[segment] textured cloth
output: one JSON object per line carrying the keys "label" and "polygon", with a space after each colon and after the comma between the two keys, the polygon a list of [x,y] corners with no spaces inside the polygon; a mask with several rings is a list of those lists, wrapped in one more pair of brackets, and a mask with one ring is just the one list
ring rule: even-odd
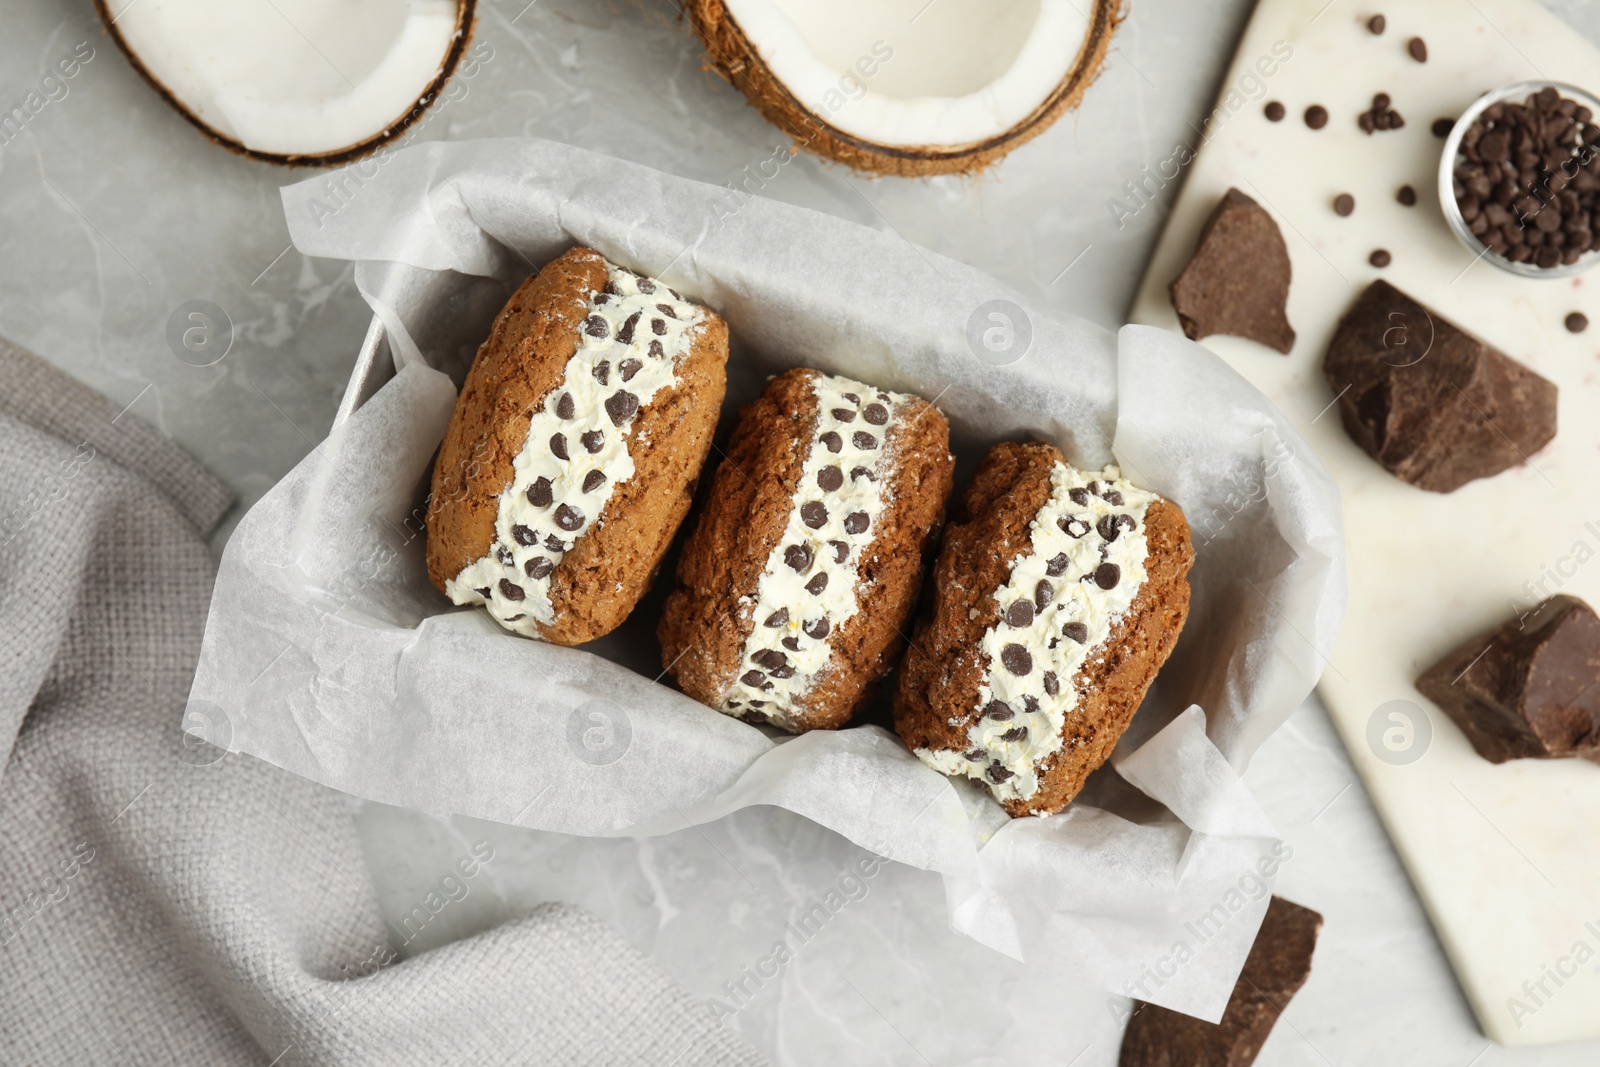
{"label": "textured cloth", "polygon": [[230,506],[230,494],[191,459],[135,419],[31,356],[0,341],[0,732],[10,743],[0,780],[0,1064],[464,1064],[749,1064],[756,1055],[602,923],[578,909],[550,904],[478,936],[398,962],[390,946],[403,940],[382,919],[345,798],[270,765],[183,739],[184,710],[215,567],[203,539]]}

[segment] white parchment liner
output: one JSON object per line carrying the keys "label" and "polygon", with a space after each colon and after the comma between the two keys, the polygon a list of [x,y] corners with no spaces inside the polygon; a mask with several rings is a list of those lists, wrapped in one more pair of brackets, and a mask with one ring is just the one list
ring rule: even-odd
{"label": "white parchment liner", "polygon": [[[496,140],[416,145],[282,190],[291,236],[304,254],[355,260],[358,285],[388,328],[399,373],[250,510],[225,548],[190,706],[200,721],[224,720],[227,745],[361,798],[583,836],[665,834],[752,804],[781,805],[885,856],[944,876],[953,927],[993,948],[1073,979],[1217,1020],[1265,909],[1279,841],[1237,773],[1316,682],[1343,609],[1345,592],[1337,490],[1309,449],[1262,396],[1199,346],[1164,331],[1129,326],[1118,332],[1030,307],[989,277],[880,231],[545,141]],[[453,608],[426,580],[421,523],[431,460],[448,421],[458,379],[512,287],[535,268],[580,242],[719,310],[733,331],[728,410],[754,397],[767,375],[804,364],[936,400],[951,422],[960,484],[986,446],[1002,438],[1048,438],[1086,470],[1117,461],[1131,479],[1180,503],[1195,529],[1194,600],[1184,636],[1113,760],[1063,815],[1009,821],[982,788],[929,771],[880,725],[781,738],[705,708],[659,683],[653,632],[666,575],[624,628],[587,650],[560,648],[504,633],[482,611]]]}

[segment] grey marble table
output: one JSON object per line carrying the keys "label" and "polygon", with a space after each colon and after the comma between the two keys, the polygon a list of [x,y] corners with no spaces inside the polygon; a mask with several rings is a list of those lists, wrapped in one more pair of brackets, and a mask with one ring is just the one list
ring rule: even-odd
{"label": "grey marble table", "polygon": [[[94,57],[19,129],[0,135],[0,331],[82,378],[181,442],[252,502],[326,435],[369,317],[345,265],[305,258],[289,247],[276,189],[304,175],[240,159],[207,143],[146,89],[102,32],[87,0],[0,0],[0,112],[21,104],[56,62],[87,41]],[[802,1064],[1114,1063],[1125,1001],[1065,996],[1018,966],[948,932],[938,880],[908,867],[884,866],[773,979],[746,979],[789,920],[831,890],[861,850],[788,812],[751,809],[713,825],[651,840],[592,841],[354,804],[385,905],[398,922],[436,886],[453,858],[485,839],[497,857],[467,893],[414,931],[408,953],[472,933],[533,902],[555,899],[581,903],[609,921],[695,993],[737,1009],[727,1021],[780,1062]],[[1107,204],[1147,165],[1164,160],[1205,110],[1249,10],[1248,0],[1135,0],[1109,63],[1083,107],[982,179],[867,180],[803,155],[754,190],[892,232],[988,271],[1042,304],[1119,324],[1175,186],[1120,223]],[[1480,1037],[1423,913],[1321,707],[1313,698],[1259,752],[1246,779],[1294,850],[1278,890],[1328,918],[1312,979],[1286,1012],[1258,1062],[1265,1064],[1579,1065],[1600,1062],[1600,1046],[1502,1050]],[[559,139],[710,182],[743,184],[786,140],[709,72],[670,0],[481,0],[478,36],[494,54],[410,139],[528,135]],[[232,344],[217,362],[178,358],[167,334],[175,310],[192,300],[211,301],[232,320]],[[1600,6],[1585,0],[1551,2],[1580,31],[1600,40]]]}

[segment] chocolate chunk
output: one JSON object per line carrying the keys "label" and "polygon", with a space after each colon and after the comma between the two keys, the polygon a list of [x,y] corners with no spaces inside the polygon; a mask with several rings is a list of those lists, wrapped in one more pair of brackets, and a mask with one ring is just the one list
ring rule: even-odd
{"label": "chocolate chunk", "polygon": [[1059,683],[1057,675],[1052,671],[1045,671],[1043,677],[1043,685],[1045,690],[1048,695],[1054,696],[1059,694]]}
{"label": "chocolate chunk", "polygon": [[1368,287],[1339,323],[1324,360],[1323,373],[1337,398],[1344,427],[1351,439],[1393,475],[1424,490],[1448,493],[1477,478],[1490,477],[1523,462],[1555,437],[1557,386],[1466,332],[1388,283],[1379,280]]}
{"label": "chocolate chunk", "polygon": [[827,587],[829,580],[829,574],[825,571],[819,571],[805,584],[805,589],[813,595],[820,595]]}
{"label": "chocolate chunk", "polygon": [[601,471],[597,469],[593,469],[586,473],[582,485],[582,491],[585,493],[590,493],[596,490],[606,482],[606,475]]}
{"label": "chocolate chunk", "polygon": [[658,340],[651,340],[648,346],[648,354],[652,357],[658,359],[665,359],[665,354],[663,344]]}
{"label": "chocolate chunk", "polygon": [[550,534],[546,536],[544,543],[546,549],[552,552],[565,552],[567,549],[567,543],[555,534]]}
{"label": "chocolate chunk", "polygon": [[520,524],[514,524],[511,531],[514,540],[521,546],[530,547],[538,543],[538,535],[527,526]]}
{"label": "chocolate chunk", "polygon": [[1015,643],[1008,643],[1001,649],[1001,662],[1009,672],[1015,675],[1024,676],[1031,672],[1033,665],[1032,656],[1023,645]]}
{"label": "chocolate chunk", "polygon": [[1282,103],[1274,100],[1267,103],[1264,108],[1265,117],[1270,121],[1275,123],[1280,121],[1285,117],[1286,109]]}
{"label": "chocolate chunk", "polygon": [[826,638],[831,628],[830,621],[826,617],[822,617],[802,623],[802,630],[808,636],[816,640],[821,640]]}
{"label": "chocolate chunk", "polygon": [[1172,1065],[1215,1065],[1219,1067],[1250,1067],[1282,1011],[1308,977],[1322,917],[1314,911],[1273,896],[1220,1022],[1214,1024],[1149,1003],[1137,1003],[1124,1033],[1118,1067],[1168,1067]]}
{"label": "chocolate chunk", "polygon": [[1589,323],[1586,315],[1580,312],[1571,312],[1564,320],[1565,326],[1568,331],[1574,333],[1580,333],[1586,330]]}
{"label": "chocolate chunk", "polygon": [[1372,266],[1380,269],[1389,266],[1392,260],[1391,254],[1387,250],[1379,248],[1373,251],[1369,257],[1369,261]]}
{"label": "chocolate chunk", "polygon": [[1052,577],[1058,577],[1065,574],[1071,562],[1065,553],[1058,553],[1047,562],[1046,573]]}
{"label": "chocolate chunk", "polygon": [[1383,34],[1386,28],[1386,21],[1385,16],[1380,13],[1372,16],[1367,23],[1367,27],[1370,33],[1374,35],[1379,35]]}
{"label": "chocolate chunk", "polygon": [[811,565],[813,558],[812,551],[809,545],[802,543],[786,547],[784,559],[787,565],[797,572],[805,572]]}
{"label": "chocolate chunk", "polygon": [[554,520],[559,529],[569,532],[577,531],[583,527],[586,520],[582,511],[566,503],[558,506],[554,514]]}
{"label": "chocolate chunk", "polygon": [[1019,600],[1012,603],[1006,612],[1005,617],[1007,624],[1015,628],[1026,628],[1032,624],[1035,614],[1035,609],[1032,602],[1025,600]]}
{"label": "chocolate chunk", "polygon": [[1347,193],[1341,193],[1333,200],[1333,207],[1336,214],[1342,217],[1347,217],[1352,214],[1355,208],[1355,201],[1353,196]]}
{"label": "chocolate chunk", "polygon": [[1411,38],[1407,43],[1407,50],[1410,56],[1418,63],[1426,63],[1428,57],[1427,48],[1424,40],[1420,36]]}
{"label": "chocolate chunk", "polygon": [[592,371],[593,375],[599,383],[603,385],[608,384],[610,369],[610,365],[609,361],[603,360],[596,364]]}
{"label": "chocolate chunk", "polygon": [[604,435],[602,430],[590,430],[583,433],[580,439],[583,446],[589,454],[596,454],[602,450],[604,443]]}
{"label": "chocolate chunk", "polygon": [[828,519],[827,507],[819,501],[809,501],[802,505],[800,511],[803,523],[811,529],[817,529],[824,525]]}
{"label": "chocolate chunk", "polygon": [[789,613],[787,608],[779,608],[777,611],[769,615],[765,622],[765,626],[773,628],[785,626],[788,622],[789,618]]}
{"label": "chocolate chunk", "polygon": [[1235,188],[1228,191],[1206,222],[1193,257],[1170,287],[1170,298],[1186,336],[1195,341],[1218,333],[1246,337],[1288,354],[1296,336],[1285,315],[1291,268],[1284,240],[1272,217],[1252,199]]}
{"label": "chocolate chunk", "polygon": [[856,416],[856,411],[845,408],[833,408],[830,413],[834,419],[840,422],[847,423],[852,422]]}
{"label": "chocolate chunk", "polygon": [[1104,590],[1111,590],[1119,583],[1121,574],[1119,565],[1107,562],[1100,564],[1096,569],[1093,576],[1096,584]]}
{"label": "chocolate chunk", "polygon": [[886,425],[889,416],[887,408],[880,404],[875,402],[868,405],[863,412],[863,418],[869,424],[879,426]]}
{"label": "chocolate chunk", "polygon": [[1404,184],[1397,190],[1396,197],[1397,201],[1403,206],[1411,207],[1416,205],[1417,201],[1417,194],[1415,188],[1408,184]]}
{"label": "chocolate chunk", "polygon": [[783,653],[773,649],[762,649],[751,655],[752,661],[761,666],[771,670],[783,667],[787,662],[787,658]]}
{"label": "chocolate chunk", "polygon": [[1304,112],[1304,120],[1307,126],[1314,130],[1319,130],[1325,127],[1329,117],[1326,108],[1320,105],[1312,105]]}
{"label": "chocolate chunk", "polygon": [[846,542],[838,540],[830,540],[829,545],[834,549],[835,555],[835,559],[837,563],[843,563],[849,558],[850,548]]}
{"label": "chocolate chunk", "polygon": [[575,406],[573,399],[569,392],[563,392],[557,400],[555,412],[558,418],[565,420],[573,417]]}
{"label": "chocolate chunk", "polygon": [[632,345],[634,337],[634,333],[638,322],[642,315],[642,311],[635,311],[625,321],[618,331],[617,340],[624,345]]}
{"label": "chocolate chunk", "polygon": [[999,763],[992,763],[986,773],[990,780],[996,784],[1000,784],[1014,776],[1014,773]]}
{"label": "chocolate chunk", "polygon": [[499,583],[499,590],[502,596],[508,600],[515,601],[522,601],[525,597],[524,589],[507,579],[501,579]]}
{"label": "chocolate chunk", "polygon": [[838,490],[843,484],[843,473],[837,465],[831,465],[818,470],[816,479],[819,487],[825,491],[830,492]]}
{"label": "chocolate chunk", "polygon": [[869,526],[869,518],[865,512],[857,511],[846,516],[843,524],[845,532],[853,535],[865,532]]}
{"label": "chocolate chunk", "polygon": [[1018,726],[1006,731],[1000,736],[1000,740],[1007,742],[1016,742],[1024,740],[1028,737],[1028,731],[1026,727]]}
{"label": "chocolate chunk", "polygon": [[1417,681],[1417,688],[1435,702],[1461,728],[1480,755],[1494,763],[1520,758],[1583,757],[1600,763],[1600,619],[1584,600],[1557,594],[1524,617],[1510,619],[1496,631],[1473,638],[1427,670]]}
{"label": "chocolate chunk", "polygon": [[1091,528],[1087,522],[1077,516],[1069,516],[1058,519],[1057,525],[1066,534],[1076,539],[1085,536]]}
{"label": "chocolate chunk", "polygon": [[819,440],[830,452],[836,454],[840,452],[842,448],[842,439],[839,434],[833,431],[828,431],[819,436]]}
{"label": "chocolate chunk", "polygon": [[878,444],[877,438],[872,434],[865,431],[857,431],[852,434],[852,442],[855,447],[862,450],[873,450],[877,448]]}
{"label": "chocolate chunk", "polygon": [[780,643],[786,648],[792,651],[799,651],[800,645],[797,637],[791,635],[783,638]]}
{"label": "chocolate chunk", "polygon": [[636,375],[643,365],[641,361],[635,358],[630,357],[622,361],[619,365],[619,369],[623,383],[629,382]]}
{"label": "chocolate chunk", "polygon": [[524,565],[524,571],[530,579],[540,580],[549,575],[553,569],[553,565],[550,560],[542,556],[535,556],[526,561]]}
{"label": "chocolate chunk", "polygon": [[564,434],[560,433],[552,435],[549,442],[549,446],[552,453],[557,458],[565,461],[569,458],[567,448],[567,442]]}
{"label": "chocolate chunk", "polygon": [[627,391],[619,390],[611,395],[605,402],[605,408],[614,425],[621,427],[635,415],[639,407],[638,397]]}
{"label": "chocolate chunk", "polygon": [[1008,721],[1014,717],[1013,709],[1003,701],[997,700],[992,700],[983,708],[983,714],[986,718],[998,721]]}
{"label": "chocolate chunk", "polygon": [[1046,580],[1040,580],[1036,585],[1034,596],[1034,606],[1037,612],[1043,612],[1053,599],[1054,589],[1051,583]]}
{"label": "chocolate chunk", "polygon": [[740,681],[746,685],[753,688],[759,688],[765,683],[766,679],[765,675],[762,671],[752,669],[746,672],[740,677]]}
{"label": "chocolate chunk", "polygon": [[585,321],[585,332],[590,336],[603,339],[608,336],[609,328],[605,318],[599,315],[590,315]]}

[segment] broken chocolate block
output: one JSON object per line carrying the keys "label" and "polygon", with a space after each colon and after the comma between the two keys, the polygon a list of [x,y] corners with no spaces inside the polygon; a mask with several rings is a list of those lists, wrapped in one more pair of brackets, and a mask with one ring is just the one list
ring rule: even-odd
{"label": "broken chocolate block", "polygon": [[1217,333],[1250,338],[1287,355],[1296,336],[1286,317],[1286,304],[1292,269],[1281,233],[1269,214],[1250,197],[1231,187],[1206,222],[1193,258],[1170,287],[1170,297],[1185,335],[1194,341]]}
{"label": "broken chocolate block", "polygon": [[1600,762],[1600,619],[1584,601],[1559,594],[1543,602],[1537,609],[1465,644],[1429,669],[1417,680],[1417,688],[1431,699],[1461,728],[1481,756],[1497,764],[1511,759],[1579,757]]}
{"label": "broken chocolate block", "polygon": [[1220,1022],[1216,1025],[1151,1004],[1137,1003],[1120,1048],[1119,1067],[1248,1067],[1256,1058],[1280,1014],[1309,975],[1311,960],[1322,919],[1320,914],[1274,895]]}
{"label": "broken chocolate block", "polygon": [[1433,312],[1384,280],[1369,285],[1339,323],[1324,360],[1324,376],[1336,395],[1344,427],[1353,441],[1393,475],[1426,491],[1451,492],[1470,481],[1491,476],[1522,463],[1555,437],[1557,425],[1557,386]]}

